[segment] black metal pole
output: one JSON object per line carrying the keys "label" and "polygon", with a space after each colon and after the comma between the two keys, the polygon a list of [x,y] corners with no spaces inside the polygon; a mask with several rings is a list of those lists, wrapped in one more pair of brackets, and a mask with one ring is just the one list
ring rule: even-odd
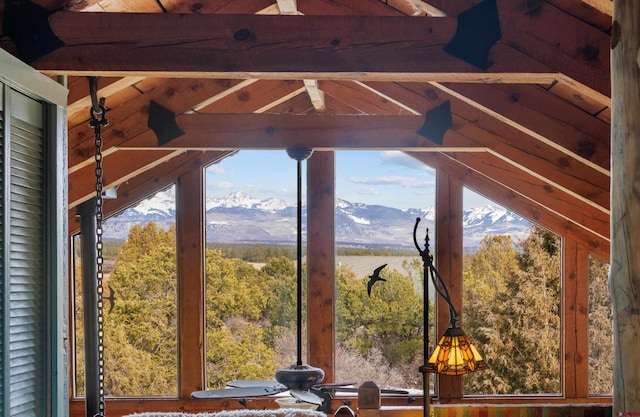
{"label": "black metal pole", "polygon": [[[424,334],[423,343],[423,362],[425,366],[429,358],[429,310],[428,269],[426,265],[424,265],[423,272],[423,330]],[[424,371],[424,368],[422,372],[423,376],[423,417],[430,417],[430,374]]]}
{"label": "black metal pole", "polygon": [[302,175],[301,160],[297,160],[297,255],[297,335],[297,365],[303,365],[302,358],[302,262],[301,258],[302,248],[302,208],[301,201]]}
{"label": "black metal pole", "polygon": [[419,367],[423,377],[423,417],[430,417],[430,394],[429,373],[427,373],[425,368],[429,357],[429,292],[428,286],[429,284],[430,271],[432,264],[429,251],[428,228],[425,238],[425,248],[421,249],[418,243],[417,236],[417,229],[421,219],[419,216],[416,220],[413,231],[413,236],[414,244],[423,262],[423,366]]}
{"label": "black metal pole", "polygon": [[77,212],[80,218],[81,244],[82,284],[84,340],[85,376],[85,409],[87,417],[93,417],[99,414],[100,403],[99,388],[99,370],[98,333],[97,282],[96,278],[97,270],[96,259],[97,255],[96,240],[96,205],[95,198],[81,204],[78,208]]}

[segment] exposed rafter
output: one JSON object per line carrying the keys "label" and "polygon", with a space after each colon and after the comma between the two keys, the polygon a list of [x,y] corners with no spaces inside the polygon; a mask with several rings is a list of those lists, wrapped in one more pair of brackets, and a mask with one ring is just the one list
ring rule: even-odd
{"label": "exposed rafter", "polygon": [[[539,83],[565,82],[605,101],[609,93],[608,36],[592,28],[579,28],[588,32],[588,43],[576,43],[558,53],[542,54],[537,51],[552,48],[553,39],[537,40],[538,31],[533,18],[508,13],[500,24],[505,27],[502,37],[490,52],[491,66],[485,71],[443,51],[443,46],[452,40],[458,22],[453,18],[423,18],[375,16],[289,16],[285,19],[267,15],[204,15],[88,13],[57,12],[49,18],[53,32],[65,45],[31,63],[37,68],[52,74],[144,75],[223,78],[334,79],[364,79],[394,81],[441,81]],[[165,27],[173,27],[169,39]],[[90,49],[84,46],[89,39],[93,45]],[[518,17],[519,24],[511,22],[512,17]],[[78,32],[74,27],[86,27]],[[362,28],[356,33],[353,27]]]}
{"label": "exposed rafter", "polygon": [[[240,148],[286,147],[302,136],[320,149],[400,149],[419,156],[421,160],[455,161],[443,164],[459,175],[468,170],[529,202],[537,198],[555,227],[584,228],[588,241],[608,241],[606,222],[609,206],[609,39],[604,20],[585,21],[590,13],[609,13],[610,0],[586,0],[591,10],[563,7],[562,1],[524,2],[496,0],[501,37],[487,52],[488,68],[480,68],[443,50],[457,34],[460,16],[480,1],[374,0],[351,5],[287,0],[240,2],[203,1],[197,8],[180,0],[167,0],[162,3],[167,14],[154,3],[87,1],[82,9],[99,13],[55,12],[49,18],[51,29],[65,45],[33,61],[33,65],[51,74],[80,75],[70,78],[69,135],[70,200],[73,205],[91,195],[92,184],[84,179],[93,162],[93,142],[88,125],[86,75],[100,75],[100,95],[106,96],[110,125],[104,131],[105,162],[113,164],[107,184],[119,184],[121,191],[148,174],[170,166],[192,166],[194,155],[226,155]],[[148,128],[147,111],[152,100],[168,110],[186,133],[159,148],[154,133]],[[442,147],[416,134],[431,109],[450,101],[453,125],[444,135]],[[264,120],[295,115],[306,117],[321,110],[325,114],[288,126]],[[124,191],[126,195],[152,189],[154,183]],[[155,175],[156,187],[172,179],[170,175]],[[0,46],[17,53],[9,38],[4,37]],[[508,207],[504,190],[493,196]],[[318,134],[315,119],[321,121],[326,133]],[[567,40],[566,31],[582,34]],[[275,118],[263,113],[286,113]],[[170,25],[175,31],[169,35],[164,28]],[[89,39],[94,48],[83,47]]]}

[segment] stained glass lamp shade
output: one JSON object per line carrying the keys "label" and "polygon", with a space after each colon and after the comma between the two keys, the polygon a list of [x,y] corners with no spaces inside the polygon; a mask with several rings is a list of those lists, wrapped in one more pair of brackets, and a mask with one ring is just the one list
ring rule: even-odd
{"label": "stained glass lamp shade", "polygon": [[424,371],[430,373],[436,373],[446,375],[462,375],[466,373],[471,372],[488,369],[488,366],[478,351],[473,345],[468,337],[460,327],[450,327],[444,333],[424,367]]}
{"label": "stained glass lamp shade", "polygon": [[[428,317],[427,307],[428,293],[428,278],[431,278],[437,293],[445,300],[448,306],[450,315],[450,327],[446,330],[426,363],[419,368],[423,374],[433,373],[456,376],[489,368],[477,349],[473,346],[469,338],[457,324],[459,316],[453,305],[447,288],[443,280],[433,263],[433,257],[429,252],[429,242],[428,229],[425,238],[425,249],[421,249],[417,242],[416,233],[420,218],[417,217],[413,233],[414,243],[420,254],[424,264],[425,318]],[[425,349],[429,343],[425,335]]]}

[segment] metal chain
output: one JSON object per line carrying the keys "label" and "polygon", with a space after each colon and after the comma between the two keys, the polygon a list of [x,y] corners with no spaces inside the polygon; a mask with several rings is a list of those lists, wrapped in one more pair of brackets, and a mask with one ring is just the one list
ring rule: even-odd
{"label": "metal chain", "polygon": [[104,339],[103,322],[104,318],[103,313],[103,206],[103,179],[102,156],[102,142],[101,127],[107,125],[107,121],[105,115],[104,102],[102,99],[100,105],[101,112],[97,115],[93,108],[91,110],[91,118],[90,125],[94,128],[95,140],[95,151],[96,203],[96,256],[97,302],[98,346],[98,385],[99,405],[97,417],[105,417],[104,365]]}

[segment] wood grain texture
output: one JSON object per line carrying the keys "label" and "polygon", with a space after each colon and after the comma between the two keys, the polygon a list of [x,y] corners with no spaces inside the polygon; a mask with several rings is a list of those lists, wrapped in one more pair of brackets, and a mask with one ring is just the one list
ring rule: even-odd
{"label": "wood grain texture", "polygon": [[[463,272],[463,229],[462,225],[463,211],[463,184],[455,177],[449,176],[445,171],[436,171],[436,208],[435,231],[430,231],[430,251],[434,255],[435,265],[442,278],[449,292],[451,300],[460,317],[459,327],[464,327],[464,318],[462,314]],[[444,401],[448,401],[462,398],[463,393],[462,376],[456,376],[438,375],[437,396]],[[436,296],[436,339],[433,344],[438,342],[444,332],[450,326],[449,307],[442,297]]]}
{"label": "wood grain texture", "polygon": [[[446,53],[442,49],[454,36],[457,19],[445,17],[418,19],[406,16],[274,16],[269,15],[122,13],[86,13],[58,12],[50,17],[51,27],[64,46],[31,63],[35,68],[51,74],[149,75],[198,77],[243,78],[257,77],[287,79],[365,79],[454,81],[458,80],[477,81],[547,83],[563,73],[602,95],[609,95],[609,84],[603,81],[609,77],[607,35],[595,30],[588,32],[591,39],[575,51],[570,44],[558,54],[547,53],[554,38],[537,40],[529,34],[540,22],[528,16],[512,15],[504,19],[502,39],[491,49],[490,59],[494,64],[485,72]],[[544,20],[559,19],[555,24],[578,24],[561,14],[544,16]],[[85,27],[89,30],[77,31],[74,27]],[[521,19],[511,23],[513,16]],[[586,27],[575,27],[585,32]],[[84,47],[89,41],[92,48]]]}
{"label": "wood grain texture", "polygon": [[562,285],[561,289],[562,345],[563,389],[564,395],[568,397],[581,398],[589,396],[589,350],[589,251],[573,239],[566,237],[562,239],[562,254],[564,259],[561,268]]}
{"label": "wood grain texture", "polygon": [[[149,130],[148,125],[148,111],[150,102],[154,101],[174,113],[181,113],[189,110],[194,106],[236,84],[239,81],[219,80],[202,80],[190,79],[186,80],[170,79],[147,79],[138,84],[145,93],[139,94],[136,98],[108,111],[107,118],[112,121],[102,131],[103,143],[103,148],[105,152],[120,144],[128,138],[133,137]],[[90,164],[92,156],[95,152],[93,130],[86,124],[82,123],[69,128],[69,167],[77,168],[85,164]]]}
{"label": "wood grain texture", "polygon": [[366,83],[377,91],[392,97],[418,113],[423,114],[446,101],[451,101],[453,127],[445,134],[444,146],[450,147],[479,146],[486,147],[523,166],[547,178],[560,186],[572,189],[586,199],[592,199],[605,208],[609,208],[608,193],[610,178],[606,173],[575,157],[575,155],[544,141],[508,123],[503,119],[494,117],[482,109],[462,100],[456,95],[431,84],[413,83],[377,83]]}
{"label": "wood grain texture", "polygon": [[324,382],[335,382],[335,333],[336,329],[335,316],[336,305],[335,294],[335,269],[336,265],[335,242],[335,153],[330,151],[315,151],[307,161],[307,269],[308,283],[307,306],[308,328],[315,330],[308,333],[308,341],[309,363],[324,370],[325,374]]}
{"label": "wood grain texture", "polygon": [[553,211],[575,223],[581,225],[595,234],[606,240],[610,236],[609,223],[609,213],[591,205],[587,202],[540,178],[532,177],[529,173],[489,152],[485,153],[446,153],[461,163],[506,186],[511,189],[517,190],[521,194],[536,201],[541,205]]}
{"label": "wood grain texture", "polygon": [[541,205],[534,199],[527,198],[517,190],[509,188],[500,182],[486,176],[482,173],[474,170],[443,153],[410,153],[410,155],[434,168],[441,170],[461,181],[465,186],[507,208],[516,212],[534,223],[553,231],[562,236],[569,236],[583,243],[589,250],[602,259],[608,262],[610,251],[609,241],[597,235],[580,225],[560,216],[555,212]]}
{"label": "wood grain texture", "polygon": [[190,171],[179,178],[176,188],[176,228],[178,296],[178,372],[178,389],[180,398],[190,398],[191,392],[206,389],[205,332],[205,288],[206,284],[205,269],[204,171],[202,167]]}
{"label": "wood grain texture", "polygon": [[617,35],[613,43],[611,68],[612,100],[612,186],[611,194],[612,206],[611,216],[612,244],[611,252],[610,289],[613,311],[614,359],[614,388],[613,411],[614,415],[640,410],[640,363],[637,350],[640,327],[640,245],[637,234],[640,229],[640,120],[640,79],[636,59],[640,44],[640,2],[614,0],[614,31]]}
{"label": "wood grain texture", "polygon": [[[105,199],[103,209],[105,218],[113,216],[138,203],[141,196],[147,197],[175,183],[178,178],[192,170],[218,162],[233,153],[221,151],[211,151],[207,152],[195,151],[187,151],[159,165],[153,167],[120,184],[117,190],[118,199]],[[73,236],[79,232],[79,224],[76,219],[75,208],[69,208],[69,235]]]}

